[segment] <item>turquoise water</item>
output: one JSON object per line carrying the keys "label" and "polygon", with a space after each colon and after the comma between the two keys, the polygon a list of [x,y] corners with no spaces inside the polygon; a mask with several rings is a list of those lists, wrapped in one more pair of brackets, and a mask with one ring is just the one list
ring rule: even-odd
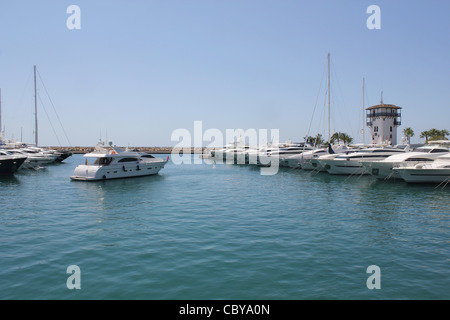
{"label": "turquoise water", "polygon": [[[286,169],[273,176],[262,176],[256,167],[231,165],[191,164],[176,165],[170,162],[157,176],[91,183],[70,181],[69,177],[76,165],[83,162],[81,155],[74,155],[62,164],[50,166],[39,172],[21,172],[12,177],[0,177],[0,299],[274,299],[278,300],[329,299],[450,299],[449,245],[450,209],[450,186],[443,190],[428,186],[378,181],[370,177],[343,177]],[[69,290],[66,284],[69,275],[66,271],[71,264],[80,267],[81,289]],[[366,268],[372,265],[379,265],[381,289],[369,290],[366,283],[369,275]]]}

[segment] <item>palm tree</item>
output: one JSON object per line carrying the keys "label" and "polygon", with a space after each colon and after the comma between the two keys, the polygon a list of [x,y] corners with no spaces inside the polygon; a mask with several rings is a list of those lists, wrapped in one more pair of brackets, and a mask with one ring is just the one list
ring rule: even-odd
{"label": "palm tree", "polygon": [[323,144],[324,143],[324,139],[323,139],[321,134],[317,134],[315,141],[315,146],[318,146]]}
{"label": "palm tree", "polygon": [[439,130],[434,128],[429,130],[421,132],[420,138],[425,138],[427,142],[431,140],[447,140],[446,136],[450,135],[450,133],[448,130],[444,129],[445,130]]}
{"label": "palm tree", "polygon": [[336,141],[337,140],[338,145],[340,142],[342,133],[338,132],[336,132],[331,136],[330,141],[330,143],[334,144]]}
{"label": "palm tree", "polygon": [[445,137],[450,135],[450,132],[448,130],[444,129],[442,130],[441,131],[441,135],[442,135],[445,140],[447,138]]}
{"label": "palm tree", "polygon": [[347,145],[351,143],[352,143],[353,139],[353,138],[348,135],[349,134],[343,133],[341,135],[341,140],[345,143],[343,144],[347,144]]}
{"label": "palm tree", "polygon": [[306,143],[313,145],[314,145],[314,140],[316,139],[312,136],[308,136],[306,139]]}
{"label": "palm tree", "polygon": [[425,130],[427,131],[422,131],[420,135],[420,138],[425,138],[426,141],[424,142],[428,142],[428,138],[431,136],[431,132],[430,131],[432,130]]}
{"label": "palm tree", "polygon": [[449,132],[446,130],[431,129],[430,132],[430,137],[428,140],[428,141],[441,140],[447,140],[446,136],[449,135]]}
{"label": "palm tree", "polygon": [[349,144],[354,140],[348,134],[339,132],[337,132],[333,134],[330,139],[330,143],[334,144],[337,140],[338,145],[341,141],[345,144]]}
{"label": "palm tree", "polygon": [[410,144],[410,139],[413,135],[414,137],[414,132],[412,128],[408,127],[403,130],[403,134],[404,134],[408,141],[408,144]]}
{"label": "palm tree", "polygon": [[315,146],[322,145],[324,143],[324,139],[323,139],[321,134],[317,134],[317,136],[316,137],[310,136],[306,139],[307,143],[309,143]]}

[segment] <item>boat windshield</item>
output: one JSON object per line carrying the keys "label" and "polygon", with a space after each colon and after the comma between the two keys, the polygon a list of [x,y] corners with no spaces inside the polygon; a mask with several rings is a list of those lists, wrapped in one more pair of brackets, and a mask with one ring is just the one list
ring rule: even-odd
{"label": "boat windshield", "polygon": [[99,157],[101,158],[96,158],[95,162],[93,163],[100,166],[108,165],[112,162],[112,158],[106,157]]}

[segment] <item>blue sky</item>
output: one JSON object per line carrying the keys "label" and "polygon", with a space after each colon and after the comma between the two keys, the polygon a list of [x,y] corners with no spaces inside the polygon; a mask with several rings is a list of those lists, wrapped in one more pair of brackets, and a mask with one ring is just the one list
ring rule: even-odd
{"label": "blue sky", "polygon": [[[332,131],[348,132],[358,142],[362,142],[362,78],[366,83],[366,107],[379,103],[382,90],[384,102],[403,106],[402,128],[412,127],[416,133],[411,142],[424,142],[419,137],[420,132],[431,128],[449,129],[450,71],[449,53],[450,49],[450,2],[438,0],[427,1],[335,0],[226,0],[92,1],[5,1],[0,3],[0,87],[2,91],[2,123],[6,137],[34,141],[34,108],[33,65],[37,66],[45,87],[38,80],[39,102],[39,141],[41,145],[69,145],[44,88],[46,88],[69,140],[72,146],[92,146],[101,138],[112,140],[119,145],[144,146],[174,146],[171,135],[175,129],[184,128],[193,131],[193,121],[203,120],[203,128],[232,129],[280,129],[280,140],[302,140],[311,124],[310,136],[320,133],[327,137],[327,119],[325,97],[327,54],[331,54],[332,78]],[[81,30],[70,30],[66,27],[67,7],[73,4],[81,8]],[[370,30],[366,27],[367,9],[372,4],[381,8],[381,30]]]}

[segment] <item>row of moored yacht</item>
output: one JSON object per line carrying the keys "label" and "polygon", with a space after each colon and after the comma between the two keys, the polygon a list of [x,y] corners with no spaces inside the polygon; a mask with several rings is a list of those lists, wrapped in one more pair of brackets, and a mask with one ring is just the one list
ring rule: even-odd
{"label": "row of moored yacht", "polygon": [[435,141],[414,149],[409,146],[377,146],[357,145],[353,146],[339,145],[330,145],[326,148],[315,148],[311,145],[300,143],[296,144],[288,143],[271,147],[253,148],[246,146],[228,145],[224,148],[212,151],[202,157],[230,163],[243,164],[254,164],[262,166],[272,165],[276,162],[281,167],[287,167],[306,170],[312,170],[318,172],[327,172],[333,175],[371,175],[379,179],[399,179],[412,183],[446,183],[450,181],[450,166],[449,141]]}
{"label": "row of moored yacht", "polygon": [[4,148],[0,149],[0,175],[7,175],[12,174],[21,169],[38,169],[50,164],[61,162],[73,154],[69,153],[71,152],[63,151],[49,150],[41,148],[28,146],[23,148]]}

